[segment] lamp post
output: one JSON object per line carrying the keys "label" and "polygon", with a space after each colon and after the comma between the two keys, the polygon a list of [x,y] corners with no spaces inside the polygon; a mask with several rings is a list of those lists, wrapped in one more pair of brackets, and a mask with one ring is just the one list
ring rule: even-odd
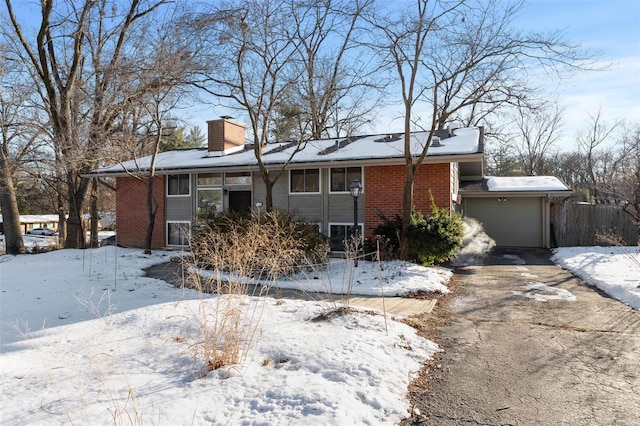
{"label": "lamp post", "polygon": [[354,267],[358,267],[358,249],[357,251],[358,243],[358,206],[357,204],[358,198],[361,194],[363,189],[362,185],[358,179],[354,179],[349,185],[349,191],[354,201],[354,229],[353,233],[354,239],[354,243],[356,243],[356,251],[354,259]]}

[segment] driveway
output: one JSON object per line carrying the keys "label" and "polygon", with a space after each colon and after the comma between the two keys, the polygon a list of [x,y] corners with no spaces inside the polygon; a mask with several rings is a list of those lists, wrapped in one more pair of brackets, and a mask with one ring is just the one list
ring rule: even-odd
{"label": "driveway", "polygon": [[437,310],[432,322],[443,325],[425,334],[440,344],[443,350],[423,372],[422,378],[411,391],[415,415],[405,425],[640,425],[640,313],[609,297],[553,264],[549,259],[549,252],[541,250],[498,250],[480,260],[476,265],[457,268],[453,285],[454,295]]}

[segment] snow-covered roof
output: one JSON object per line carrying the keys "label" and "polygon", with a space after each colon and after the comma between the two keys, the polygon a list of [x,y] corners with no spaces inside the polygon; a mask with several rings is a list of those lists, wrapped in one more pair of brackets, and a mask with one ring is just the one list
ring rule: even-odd
{"label": "snow-covered roof", "polygon": [[[397,135],[374,135],[350,138],[349,140],[335,138],[309,141],[300,152],[296,153],[291,164],[314,163],[322,163],[340,161],[355,161],[403,158],[403,134]],[[220,156],[211,156],[207,149],[191,149],[162,152],[156,158],[155,171],[170,170],[180,170],[246,166],[256,166],[257,162],[252,148]],[[457,155],[473,154],[481,152],[479,128],[458,128],[450,138],[440,139],[440,146],[429,146],[428,156]],[[263,162],[267,165],[282,164],[287,161],[296,148],[294,144],[284,142],[267,145],[263,153]],[[115,174],[127,171],[149,170],[151,157],[145,157],[135,161],[131,160],[96,170],[91,174]],[[412,154],[419,155],[426,143],[429,132],[412,132]]]}
{"label": "snow-covered roof", "polygon": [[[28,223],[38,223],[59,222],[59,215],[20,215],[19,219],[21,224]],[[3,217],[0,213],[0,223],[4,222],[3,221]]]}
{"label": "snow-covered roof", "polygon": [[520,176],[518,177],[487,177],[487,187],[490,192],[506,192],[529,191],[540,191],[544,192],[553,191],[569,191],[570,189],[557,178],[553,176]]}
{"label": "snow-covered roof", "polygon": [[552,176],[530,176],[502,177],[486,176],[483,180],[467,182],[461,182],[461,192],[470,195],[484,195],[500,193],[532,194],[553,194],[564,195],[570,193],[572,190],[556,177]]}

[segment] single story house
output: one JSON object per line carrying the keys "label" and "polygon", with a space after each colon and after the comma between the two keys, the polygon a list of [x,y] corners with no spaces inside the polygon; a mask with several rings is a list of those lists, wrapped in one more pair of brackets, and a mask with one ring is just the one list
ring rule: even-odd
{"label": "single story house", "polygon": [[[302,148],[291,142],[272,143],[263,149],[263,163],[275,171],[282,169],[294,150],[298,150],[273,188],[273,208],[297,212],[307,219],[317,221],[322,232],[330,237],[333,250],[339,251],[343,239],[354,223],[354,202],[347,187],[356,178],[362,183],[363,191],[357,200],[358,224],[365,237],[381,222],[380,214],[390,217],[401,213],[405,172],[402,133],[307,141]],[[549,196],[569,196],[570,190],[554,177],[534,178],[486,178],[483,174],[484,153],[483,128],[450,128],[436,132],[423,164],[414,179],[414,205],[417,210],[429,213],[432,193],[436,205],[451,212],[460,211],[490,224],[489,233],[499,245],[549,247]],[[208,121],[208,144],[207,148],[167,151],[156,156],[154,193],[159,205],[152,243],[154,247],[184,246],[200,215],[223,210],[251,210],[264,204],[266,192],[252,146],[245,144],[245,127],[226,118]],[[146,190],[143,184],[131,175],[148,172],[151,158],[146,157],[98,169],[87,176],[116,178],[116,206],[118,241],[126,246],[143,247],[147,223]],[[414,132],[412,136],[412,154],[419,155],[428,139],[428,132]]]}
{"label": "single story house", "polygon": [[[47,228],[57,232],[59,220],[59,215],[20,215],[19,220],[22,233],[26,234],[33,229],[40,228]],[[4,233],[3,224],[3,218],[0,213],[0,233]]]}

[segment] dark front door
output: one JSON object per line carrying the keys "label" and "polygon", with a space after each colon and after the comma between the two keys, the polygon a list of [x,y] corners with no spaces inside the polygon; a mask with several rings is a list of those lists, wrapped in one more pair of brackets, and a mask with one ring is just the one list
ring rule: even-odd
{"label": "dark front door", "polygon": [[237,212],[250,212],[251,208],[251,191],[229,191],[229,210]]}

